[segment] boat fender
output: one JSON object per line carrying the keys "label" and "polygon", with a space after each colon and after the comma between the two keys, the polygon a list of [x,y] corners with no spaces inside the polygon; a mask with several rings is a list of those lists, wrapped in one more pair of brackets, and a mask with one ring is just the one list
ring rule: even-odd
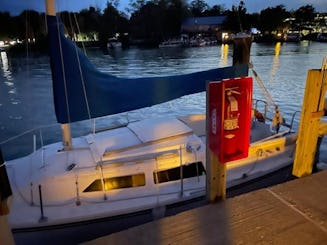
{"label": "boat fender", "polygon": [[189,143],[187,143],[186,148],[186,150],[188,153],[192,153],[193,151],[193,146]]}
{"label": "boat fender", "polygon": [[263,114],[256,109],[254,109],[254,115],[256,120],[260,122],[265,122],[265,118],[264,118]]}
{"label": "boat fender", "polygon": [[280,125],[284,123],[284,119],[281,114],[279,110],[278,106],[275,107],[275,112],[272,122],[272,126],[276,131],[277,134],[279,131]]}
{"label": "boat fender", "polygon": [[186,147],[186,151],[189,153],[195,153],[195,152],[200,150],[201,149],[201,145],[200,143],[196,143],[192,144],[193,143],[187,143]]}

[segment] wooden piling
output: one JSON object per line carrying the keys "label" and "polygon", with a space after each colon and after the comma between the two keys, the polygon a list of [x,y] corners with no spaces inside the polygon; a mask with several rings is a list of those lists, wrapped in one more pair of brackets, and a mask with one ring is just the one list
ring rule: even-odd
{"label": "wooden piling", "polygon": [[207,156],[207,161],[209,160],[210,164],[207,167],[206,171],[207,181],[206,185],[207,201],[211,203],[224,200],[226,199],[226,164],[221,164],[218,159],[216,155],[209,149],[208,148],[207,154],[210,156]]}
{"label": "wooden piling", "polygon": [[[207,129],[207,142],[206,163],[206,174],[207,178],[206,187],[206,197],[207,201],[211,202],[215,202],[221,200],[226,200],[226,185],[227,169],[226,164],[221,164],[216,156],[209,147],[209,134],[208,127],[209,129],[209,124],[208,120],[210,119],[209,112],[209,86],[207,86],[207,100],[206,104],[207,112],[207,123],[206,121]],[[237,35],[234,39],[233,61],[233,65],[249,64],[250,59],[250,52],[251,44],[252,40],[250,36],[243,34],[241,35]]]}
{"label": "wooden piling", "polygon": [[252,37],[246,34],[239,34],[235,36],[233,40],[233,65],[249,64],[250,58],[250,52],[252,41]]}
{"label": "wooden piling", "polygon": [[[209,115],[209,90],[207,85],[206,117],[206,135],[207,140],[206,145],[207,149],[206,154],[206,163],[207,161],[206,170],[206,198],[208,202],[214,202],[226,199],[226,187],[227,169],[226,164],[221,164],[219,161],[217,156],[210,150],[208,141],[209,135],[208,127],[210,118]],[[252,40],[250,36],[245,34],[238,35],[234,38],[233,61],[233,65],[248,64],[250,59],[250,51]]]}
{"label": "wooden piling", "polygon": [[7,245],[13,245],[15,244],[14,239],[12,233],[12,232],[8,223],[7,216],[5,215],[0,215],[0,244]]}

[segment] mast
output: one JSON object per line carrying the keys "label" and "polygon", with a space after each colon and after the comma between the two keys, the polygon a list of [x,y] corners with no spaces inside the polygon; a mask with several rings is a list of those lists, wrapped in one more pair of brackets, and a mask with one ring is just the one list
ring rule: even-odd
{"label": "mast", "polygon": [[[71,136],[70,125],[69,123],[64,123],[66,124],[61,124],[62,134],[62,141],[64,148],[65,152],[67,150],[71,150],[72,148],[72,140]],[[50,16],[56,16],[55,1],[56,0],[45,0],[46,6],[46,14]]]}

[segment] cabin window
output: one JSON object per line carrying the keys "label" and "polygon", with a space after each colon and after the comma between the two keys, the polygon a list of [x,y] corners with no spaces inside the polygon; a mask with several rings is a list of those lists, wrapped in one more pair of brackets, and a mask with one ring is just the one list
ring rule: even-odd
{"label": "cabin window", "polygon": [[[179,180],[181,178],[180,174],[181,172],[180,167],[171,168],[171,169],[156,171],[153,174],[153,176],[155,184],[162,183]],[[195,162],[190,164],[182,166],[183,179],[200,176],[206,173],[202,162]]]}
{"label": "cabin window", "polygon": [[[111,190],[125,188],[137,187],[141,186],[145,186],[145,175],[146,174],[143,173],[139,174],[125,176],[113,177],[104,179],[104,188],[106,191]],[[102,191],[102,183],[101,179],[96,179],[82,192],[89,192]]]}

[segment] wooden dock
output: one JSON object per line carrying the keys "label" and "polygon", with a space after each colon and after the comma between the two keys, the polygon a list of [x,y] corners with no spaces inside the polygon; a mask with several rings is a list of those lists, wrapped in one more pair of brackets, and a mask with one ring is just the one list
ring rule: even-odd
{"label": "wooden dock", "polygon": [[92,245],[107,244],[201,244],[304,244],[327,244],[327,170],[285,183],[228,199],[221,203],[211,204],[152,222],[90,241],[84,244]]}

